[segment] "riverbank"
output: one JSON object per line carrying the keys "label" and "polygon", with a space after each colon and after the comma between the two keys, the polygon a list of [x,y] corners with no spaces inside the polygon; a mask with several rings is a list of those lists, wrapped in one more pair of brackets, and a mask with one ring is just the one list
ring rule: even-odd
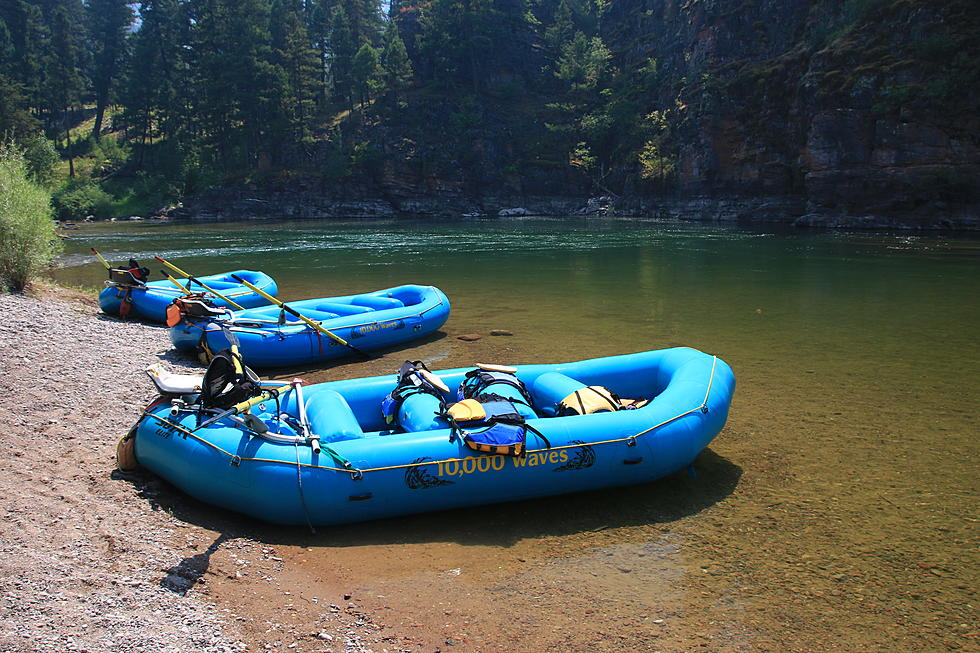
{"label": "riverbank", "polygon": [[[173,358],[165,328],[100,316],[94,294],[45,285],[36,297],[0,294],[0,359],[4,390],[0,395],[0,410],[6,416],[0,451],[5,463],[0,479],[0,594],[4,615],[0,623],[0,651],[229,652],[262,650],[266,643],[279,641],[285,651],[367,651],[371,644],[339,608],[334,612],[325,597],[321,616],[302,631],[278,632],[274,638],[256,638],[273,625],[256,623],[247,587],[269,585],[283,565],[271,548],[179,495],[149,475],[119,473],[115,467],[115,444],[155,393],[142,370],[158,359],[177,372],[193,364]],[[218,608],[208,586],[218,573],[242,580],[240,601]],[[193,522],[179,516],[186,510],[197,511]],[[220,572],[210,558],[221,558]]]}
{"label": "riverbank", "polygon": [[544,216],[565,217],[570,219],[624,217],[735,225],[785,225],[805,229],[954,231],[980,231],[980,208],[930,203],[893,208],[887,212],[851,214],[841,208],[813,206],[802,196],[772,195],[747,196],[729,195],[590,197],[515,195],[511,196],[471,197],[455,192],[401,195],[388,193],[338,196],[317,191],[302,185],[283,187],[214,188],[186,198],[179,205],[159,211],[161,215],[176,220],[203,221],[228,221],[261,218],[265,219],[396,218],[400,217],[454,219]]}

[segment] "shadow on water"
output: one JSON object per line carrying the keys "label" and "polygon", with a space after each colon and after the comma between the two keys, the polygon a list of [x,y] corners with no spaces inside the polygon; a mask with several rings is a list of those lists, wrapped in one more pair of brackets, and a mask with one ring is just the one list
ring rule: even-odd
{"label": "shadow on water", "polygon": [[695,462],[696,478],[683,470],[649,483],[512,502],[390,518],[361,523],[319,527],[312,533],[305,527],[272,525],[205,504],[190,497],[148,472],[114,473],[113,478],[131,481],[154,510],[165,510],[179,520],[219,533],[219,537],[205,552],[186,559],[168,571],[166,582],[173,582],[173,576],[186,579],[193,573],[204,574],[209,556],[226,540],[237,538],[251,539],[265,544],[310,547],[347,547],[452,542],[465,546],[488,546],[509,547],[525,539],[571,535],[627,527],[666,524],[700,512],[727,498],[737,488],[742,472],[742,468],[707,448]]}

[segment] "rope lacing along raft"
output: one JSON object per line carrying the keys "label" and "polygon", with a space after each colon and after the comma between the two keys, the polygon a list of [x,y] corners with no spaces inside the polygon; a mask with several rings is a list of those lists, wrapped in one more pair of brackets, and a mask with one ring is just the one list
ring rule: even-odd
{"label": "rope lacing along raft", "polygon": [[[403,469],[465,461],[465,458],[451,458],[368,468],[356,468],[347,460],[326,446],[321,449],[344,467],[339,467],[274,459],[238,456],[199,436],[192,431],[150,412],[144,412],[143,417],[152,417],[168,426],[230,457],[233,466],[247,461],[279,464],[348,473],[352,475],[353,480],[359,480],[365,473]],[[527,450],[527,454],[544,451],[553,451],[626,442],[628,447],[636,446],[637,439],[650,433],[659,428],[696,412],[708,413],[707,403],[711,391],[718,358],[714,356],[704,400],[697,406],[658,423],[638,433],[626,437],[587,442],[579,442],[542,449]]]}

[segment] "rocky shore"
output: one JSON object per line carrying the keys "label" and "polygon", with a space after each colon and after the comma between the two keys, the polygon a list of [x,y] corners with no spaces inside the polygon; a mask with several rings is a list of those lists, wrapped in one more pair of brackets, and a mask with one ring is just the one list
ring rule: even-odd
{"label": "rocky shore", "polygon": [[[135,322],[122,322],[98,314],[94,296],[50,287],[36,297],[0,294],[0,308],[6,318],[0,324],[3,429],[0,446],[4,472],[0,476],[0,595],[3,617],[0,621],[0,651],[177,652],[230,652],[263,649],[249,633],[275,630],[269,623],[255,624],[245,599],[218,607],[206,590],[215,573],[209,559],[219,546],[234,566],[223,573],[245,581],[238,588],[244,596],[249,582],[270,584],[282,561],[270,549],[207,518],[189,522],[174,515],[173,491],[149,475],[120,473],[115,466],[115,445],[154,394],[143,368],[159,359],[176,372],[191,364],[171,358],[166,329]],[[284,632],[277,638],[284,651],[362,651],[367,644],[356,630],[324,606],[325,614],[305,632]]]}
{"label": "rocky shore", "polygon": [[570,219],[596,217],[648,218],[726,224],[779,224],[802,228],[885,230],[974,231],[980,229],[980,212],[975,208],[908,204],[909,209],[883,212],[854,212],[814,205],[801,196],[773,195],[747,196],[725,195],[699,195],[687,197],[618,197],[610,196],[584,197],[523,195],[474,198],[451,192],[426,195],[370,194],[352,194],[341,197],[299,184],[294,186],[268,187],[215,188],[187,198],[179,205],[159,210],[161,216],[177,220],[216,221],[274,218],[296,219],[429,217],[450,219],[507,218],[538,216],[564,216]]}

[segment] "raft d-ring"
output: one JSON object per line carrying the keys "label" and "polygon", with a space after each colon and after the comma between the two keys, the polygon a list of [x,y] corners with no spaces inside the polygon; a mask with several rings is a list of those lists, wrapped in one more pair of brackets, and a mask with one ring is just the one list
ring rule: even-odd
{"label": "raft d-ring", "polygon": [[241,457],[237,455],[233,455],[231,459],[230,464],[233,466],[240,466],[241,462]]}
{"label": "raft d-ring", "polygon": [[709,411],[708,407],[705,403],[700,409],[703,414],[707,414]]}
{"label": "raft d-ring", "polygon": [[637,443],[636,436],[632,436],[628,438],[627,438],[626,442],[628,447],[635,447]]}
{"label": "raft d-ring", "polygon": [[356,469],[351,471],[351,476],[352,480],[360,480],[363,478],[363,474],[360,470],[356,470]]}

